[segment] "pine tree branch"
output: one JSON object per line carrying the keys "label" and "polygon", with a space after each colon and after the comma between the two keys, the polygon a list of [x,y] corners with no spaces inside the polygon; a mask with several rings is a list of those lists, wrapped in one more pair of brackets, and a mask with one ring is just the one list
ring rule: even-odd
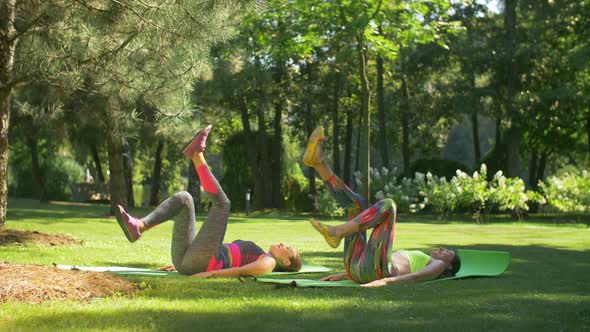
{"label": "pine tree branch", "polygon": [[132,34],[117,47],[115,49],[109,50],[108,50],[93,58],[88,59],[81,61],[81,64],[86,64],[96,62],[105,59],[110,56],[113,57],[115,56],[130,43],[139,35],[142,30],[143,26],[140,26],[138,30]]}
{"label": "pine tree branch", "polygon": [[28,78],[23,77],[16,79],[9,82],[9,83],[2,87],[0,87],[0,93],[4,93],[9,92],[18,87],[21,87],[30,83],[32,81]]}
{"label": "pine tree branch", "polygon": [[158,25],[151,20],[143,16],[143,14],[139,13],[131,6],[121,1],[117,0],[110,0],[113,2],[127,9],[141,20],[153,26],[158,29],[162,29],[162,27]]}

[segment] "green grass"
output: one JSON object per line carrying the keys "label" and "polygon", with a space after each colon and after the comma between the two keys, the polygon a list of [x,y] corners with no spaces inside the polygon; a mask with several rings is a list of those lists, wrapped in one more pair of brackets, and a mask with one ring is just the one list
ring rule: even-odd
{"label": "green grass", "polygon": [[[475,278],[429,284],[402,284],[376,289],[311,289],[281,288],[253,282],[242,283],[236,279],[152,278],[132,278],[134,282],[145,281],[150,287],[131,298],[119,296],[94,300],[90,302],[55,301],[34,305],[13,302],[0,304],[0,330],[117,330],[270,331],[323,331],[460,330],[521,330],[573,331],[590,329],[590,228],[585,224],[572,223],[563,225],[531,217],[526,223],[496,222],[480,225],[465,222],[427,223],[425,218],[408,222],[401,215],[396,230],[395,247],[429,250],[440,245],[451,247],[511,251],[513,259],[507,272],[497,278]],[[84,245],[55,247],[28,245],[13,245],[0,248],[0,260],[14,263],[90,265],[114,265],[144,267],[154,267],[170,263],[169,255],[171,223],[165,224],[149,232],[134,245],[127,242],[113,219],[106,217],[106,206],[62,206],[23,202],[9,202],[7,228],[69,234],[84,241]],[[342,270],[341,252],[328,247],[307,223],[305,217],[273,215],[269,217],[246,218],[243,214],[230,219],[226,240],[251,239],[264,247],[277,242],[289,243],[301,249],[304,260]]]}

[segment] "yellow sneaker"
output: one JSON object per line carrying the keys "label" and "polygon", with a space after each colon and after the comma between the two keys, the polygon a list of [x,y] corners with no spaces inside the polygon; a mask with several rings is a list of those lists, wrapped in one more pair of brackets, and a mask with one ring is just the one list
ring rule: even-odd
{"label": "yellow sneaker", "polygon": [[324,225],[320,222],[316,220],[312,219],[309,220],[310,224],[322,235],[329,246],[333,248],[337,248],[341,242],[341,238],[337,236],[330,235],[330,233],[329,226]]}
{"label": "yellow sneaker", "polygon": [[312,168],[315,164],[317,156],[316,149],[318,143],[324,140],[324,128],[320,126],[315,129],[312,133],[309,138],[308,144],[304,154],[303,159],[304,164]]}

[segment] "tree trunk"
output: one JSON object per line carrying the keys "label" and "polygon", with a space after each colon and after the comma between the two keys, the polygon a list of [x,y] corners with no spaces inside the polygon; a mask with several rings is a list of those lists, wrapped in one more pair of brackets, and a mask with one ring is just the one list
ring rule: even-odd
{"label": "tree trunk", "polygon": [[508,131],[506,138],[506,144],[507,166],[507,176],[512,177],[518,177],[520,172],[520,162],[519,149],[521,141],[521,133],[520,129],[515,127],[510,127]]}
{"label": "tree trunk", "polygon": [[272,207],[272,182],[277,179],[272,179],[271,166],[269,155],[269,151],[267,139],[266,121],[265,120],[264,112],[261,107],[257,107],[258,133],[258,141],[257,148],[259,149],[260,153],[261,170],[263,175],[262,178],[264,189],[263,195],[264,201],[264,207]]}
{"label": "tree trunk", "polygon": [[195,211],[200,211],[202,210],[200,202],[201,202],[200,197],[200,187],[198,175],[191,159],[188,162],[188,177],[187,192],[189,192],[193,198],[194,205],[195,207]]}
{"label": "tree trunk", "polygon": [[31,133],[27,138],[27,139],[31,154],[31,167],[32,173],[36,186],[36,195],[40,202],[47,202],[48,200],[45,185],[45,181],[42,170],[39,163],[38,144],[37,137],[35,133]]}
{"label": "tree trunk", "polygon": [[123,138],[121,148],[124,176],[125,183],[127,196],[127,207],[131,208],[135,207],[135,203],[133,185],[133,173],[132,158],[131,153],[130,146],[127,140]]}
{"label": "tree trunk", "polygon": [[281,97],[275,103],[274,125],[273,123],[274,131],[274,139],[275,141],[273,155],[274,153],[274,160],[272,172],[272,206],[279,208],[283,207],[283,202],[281,192],[282,167],[283,159],[282,132],[282,109],[283,107]]}
{"label": "tree trunk", "polygon": [[[379,55],[376,60],[377,70],[377,99],[378,111],[379,133],[379,145],[381,156],[382,165],[389,169],[390,165],[389,162],[388,149],[386,129],[387,128],[386,123],[385,109],[384,98],[384,90],[383,77],[384,73],[383,64],[383,60]],[[380,25],[379,32],[382,36],[382,29]]]}
{"label": "tree trunk", "polygon": [[332,112],[332,124],[333,128],[332,133],[332,140],[333,146],[332,150],[333,154],[333,170],[335,174],[340,174],[341,167],[340,166],[340,143],[339,138],[340,134],[339,111],[339,99],[340,89],[342,81],[341,76],[342,78],[342,73],[336,73],[336,78],[334,83],[334,87],[332,105],[331,114]]}
{"label": "tree trunk", "polygon": [[359,50],[359,70],[361,85],[361,112],[363,116],[363,123],[360,130],[361,132],[361,149],[360,154],[361,188],[360,193],[365,199],[367,204],[370,205],[370,131],[371,122],[370,121],[370,91],[369,80],[367,74],[368,55],[364,43],[364,33],[356,36]]}
{"label": "tree trunk", "polygon": [[103,172],[97,147],[95,145],[91,145],[90,148],[94,163],[97,174],[97,178],[98,182],[103,183],[105,182],[104,172]]}
{"label": "tree trunk", "polygon": [[250,125],[248,111],[248,106],[246,97],[242,96],[240,103],[240,111],[242,123],[245,133],[246,147],[248,160],[254,182],[253,198],[253,202],[255,209],[260,210],[264,208],[264,184],[262,180],[262,176],[259,171],[258,166],[258,150],[254,140]]}
{"label": "tree trunk", "polygon": [[410,171],[410,157],[409,128],[409,89],[407,79],[404,75],[402,78],[402,98],[401,109],[402,135],[402,146],[403,168],[403,173],[405,177],[411,176]]}
{"label": "tree trunk", "polygon": [[548,157],[548,156],[547,152],[542,152],[539,160],[537,174],[537,180],[544,181],[545,177],[545,172],[546,164]]}
{"label": "tree trunk", "polygon": [[[352,128],[353,114],[351,105],[348,105],[346,112],[346,121],[345,144],[344,156],[343,169],[343,181],[350,185],[351,176],[351,166],[352,162],[351,158],[352,150]],[[350,97],[351,94],[349,90],[348,96]]]}
{"label": "tree trunk", "polygon": [[521,131],[519,127],[519,118],[514,100],[517,92],[518,70],[515,57],[516,45],[516,8],[517,0],[505,0],[504,17],[505,42],[506,56],[509,61],[508,70],[508,74],[506,78],[506,93],[505,106],[510,125],[506,138],[507,175],[511,177],[515,177],[519,175],[520,165],[519,154],[521,138],[520,137]]}
{"label": "tree trunk", "polygon": [[361,111],[359,111],[358,118],[358,124],[359,126],[357,132],[356,130],[356,135],[355,158],[355,165],[351,175],[352,179],[351,178],[352,183],[349,183],[354,186],[355,190],[358,190],[356,181],[356,177],[355,173],[356,173],[360,170],[361,164],[361,160],[360,162],[361,156],[361,129],[363,126],[363,122],[364,120],[363,115]]}
{"label": "tree trunk", "polygon": [[283,207],[283,201],[281,191],[283,168],[283,116],[284,100],[283,96],[287,94],[287,79],[284,70],[285,66],[284,62],[279,61],[274,72],[274,110],[275,112],[273,121],[274,135],[274,149],[273,151],[274,161],[272,165],[272,206],[279,208]]}
{"label": "tree trunk", "polygon": [[590,162],[590,107],[587,111],[586,125],[587,137],[588,159]]}
{"label": "tree trunk", "polygon": [[501,132],[502,125],[501,124],[501,119],[499,115],[496,119],[495,128],[495,132],[494,149],[497,153],[501,147],[501,139],[502,141]]}
{"label": "tree trunk", "polygon": [[529,164],[529,187],[534,190],[538,189],[537,188],[537,170],[538,154],[536,149],[534,149],[531,153]]}
{"label": "tree trunk", "polygon": [[475,163],[475,168],[478,169],[481,163],[481,152],[479,138],[478,110],[476,106],[472,108],[471,116],[472,130],[472,131],[474,151]]}
{"label": "tree trunk", "polygon": [[158,143],[154,157],[154,165],[152,174],[152,178],[151,191],[149,205],[154,206],[159,203],[159,195],[161,184],[162,159],[162,153],[164,146],[164,142],[161,138]]}
{"label": "tree trunk", "polygon": [[16,0],[8,0],[0,2],[0,230],[4,229],[6,218],[8,189],[7,182],[8,176],[9,138],[8,138],[12,91],[11,78],[14,61],[14,56],[17,40],[14,36],[16,31],[14,26],[16,6]]}
{"label": "tree trunk", "polygon": [[111,209],[110,213],[113,215],[117,208],[117,204],[127,208],[127,196],[123,161],[122,146],[122,140],[114,130],[115,126],[113,125],[114,119],[112,112],[116,112],[113,109],[112,101],[108,100],[106,104],[107,135],[108,155],[109,159],[110,185],[110,197]]}
{"label": "tree trunk", "polygon": [[0,230],[3,230],[6,219],[8,188],[7,182],[8,176],[8,162],[9,156],[8,152],[9,146],[8,138],[9,120],[11,104],[11,96],[7,93],[0,91]]}
{"label": "tree trunk", "polygon": [[470,95],[468,100],[470,101],[471,112],[470,112],[472,128],[473,143],[474,153],[474,158],[475,168],[479,169],[481,162],[481,151],[479,138],[479,134],[478,111],[480,102],[479,99],[475,94],[476,90],[476,76],[474,70],[471,65],[468,65],[466,69],[467,71],[466,75],[471,78],[469,81],[469,93]]}
{"label": "tree trunk", "polygon": [[[306,66],[307,82],[306,89],[306,101],[305,105],[306,109],[305,125],[308,138],[313,131],[314,127],[313,118],[313,111],[312,104],[313,106],[312,84],[313,84],[312,67],[310,63],[307,63]],[[309,166],[307,174],[309,183],[309,192],[312,199],[313,205],[313,209],[315,212],[315,204],[316,196],[317,192],[315,182],[315,170]]]}

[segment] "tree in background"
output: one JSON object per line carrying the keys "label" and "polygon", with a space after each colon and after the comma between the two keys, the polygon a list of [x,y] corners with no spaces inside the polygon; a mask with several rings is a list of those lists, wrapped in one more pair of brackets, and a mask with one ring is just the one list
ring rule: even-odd
{"label": "tree in background", "polygon": [[228,38],[233,31],[227,27],[244,3],[239,1],[216,2],[212,1],[195,2],[185,1],[163,4],[158,1],[144,1],[139,3],[88,1],[27,1],[8,0],[0,2],[0,57],[2,62],[0,66],[0,227],[4,225],[6,215],[8,144],[8,123],[12,93],[17,86],[35,80],[45,80],[62,87],[63,91],[73,92],[80,88],[104,98],[103,121],[108,146],[111,187],[111,210],[118,204],[126,205],[127,199],[123,173],[122,140],[133,119],[134,101],[141,95],[147,96],[165,116],[181,118],[185,115],[177,110],[189,110],[182,96],[190,89],[190,84],[207,58],[209,47]]}

